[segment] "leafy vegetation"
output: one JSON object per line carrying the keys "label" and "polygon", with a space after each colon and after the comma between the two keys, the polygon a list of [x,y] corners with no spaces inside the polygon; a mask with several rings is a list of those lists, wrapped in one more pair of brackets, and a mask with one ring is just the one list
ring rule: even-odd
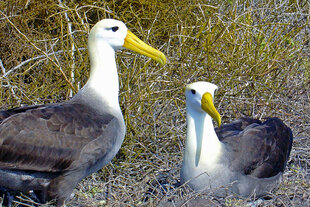
{"label": "leafy vegetation", "polygon": [[[125,51],[119,52],[117,61],[120,79],[120,101],[127,127],[125,142],[120,152],[108,166],[81,182],[68,206],[158,206],[168,199],[176,202],[205,197],[204,202],[215,205],[242,206],[251,200],[233,198],[215,198],[209,195],[198,195],[174,184],[178,182],[186,128],[185,115],[184,89],[186,84],[200,80],[212,82],[220,86],[215,98],[215,103],[221,114],[224,123],[244,115],[262,119],[271,116],[279,117],[292,128],[295,139],[289,163],[280,188],[261,205],[282,206],[309,206],[309,173],[310,121],[309,92],[310,79],[309,50],[309,14],[310,8],[308,0],[260,1],[196,1],[192,0],[178,1],[121,1],[117,0],[107,1],[79,0],[63,1],[6,0],[0,2],[0,51],[1,69],[0,82],[2,87],[0,93],[0,103],[3,109],[11,108],[23,104],[36,104],[62,101],[70,98],[87,80],[89,72],[89,63],[87,51],[87,35],[91,27],[98,21],[104,18],[114,18],[126,22],[129,29],[144,41],[165,53],[169,61],[163,68],[150,59]],[[16,197],[17,202],[25,202],[24,195]]]}

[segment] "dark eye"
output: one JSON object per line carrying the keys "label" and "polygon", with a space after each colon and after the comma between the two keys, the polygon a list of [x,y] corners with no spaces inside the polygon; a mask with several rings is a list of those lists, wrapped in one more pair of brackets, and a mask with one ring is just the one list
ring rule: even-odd
{"label": "dark eye", "polygon": [[117,26],[115,26],[111,28],[113,32],[115,32],[120,28]]}
{"label": "dark eye", "polygon": [[196,91],[193,89],[191,89],[192,94],[196,94]]}

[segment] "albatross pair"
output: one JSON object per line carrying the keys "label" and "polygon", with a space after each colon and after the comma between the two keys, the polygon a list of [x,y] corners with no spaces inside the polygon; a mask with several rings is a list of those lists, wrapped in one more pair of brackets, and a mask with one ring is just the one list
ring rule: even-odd
{"label": "albatross pair", "polygon": [[[277,118],[269,118],[263,123],[258,120],[249,118],[242,118],[229,124],[221,125],[221,119],[219,114],[213,104],[213,97],[217,86],[207,82],[198,82],[187,85],[185,93],[186,98],[187,120],[187,135],[181,173],[181,182],[188,183],[191,188],[197,191],[212,191],[220,196],[232,192],[244,197],[247,197],[251,195],[260,196],[264,195],[276,188],[280,181],[288,159],[291,150],[293,138],[291,130]],[[217,122],[219,128],[214,129],[212,118]]]}
{"label": "albatross pair", "polygon": [[[0,112],[0,186],[15,190],[26,191],[33,190],[42,202],[56,199],[57,206],[61,206],[70,195],[78,182],[90,174],[100,169],[110,161],[118,151],[123,141],[125,134],[125,126],[118,100],[119,85],[115,59],[115,50],[125,47],[152,58],[162,64],[166,62],[165,56],[160,52],[145,44],[129,31],[123,23],[115,20],[102,20],[93,27],[89,35],[88,45],[90,57],[91,69],[90,78],[84,87],[69,101],[62,103],[22,107]],[[181,180],[186,182],[195,190],[208,190],[231,184],[230,190],[244,196],[254,193],[261,195],[275,187],[280,179],[290,152],[292,141],[292,132],[280,120],[275,118],[269,119],[263,123],[257,120],[249,119],[241,119],[214,130],[211,117],[221,124],[220,116],[213,105],[213,96],[216,86],[209,83],[197,82],[186,87],[187,117],[188,129],[183,163],[181,171]]]}
{"label": "albatross pair", "polygon": [[61,206],[70,195],[76,186],[82,179],[106,165],[115,156],[122,144],[125,134],[125,126],[118,99],[119,85],[115,57],[115,51],[124,47],[145,55],[163,64],[167,61],[164,54],[144,43],[128,30],[124,23],[110,19],[106,19],[97,23],[92,29],[89,35],[88,46],[90,58],[91,70],[89,79],[85,86],[69,101],[60,103],[22,107],[0,112],[0,186],[15,190],[24,191],[33,190],[41,202],[56,200],[56,205]]}

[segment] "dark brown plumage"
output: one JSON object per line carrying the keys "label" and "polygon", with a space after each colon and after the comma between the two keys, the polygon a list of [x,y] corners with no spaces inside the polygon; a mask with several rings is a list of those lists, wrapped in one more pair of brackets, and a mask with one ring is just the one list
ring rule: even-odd
{"label": "dark brown plumage", "polygon": [[217,135],[220,141],[224,143],[228,152],[232,156],[228,156],[230,168],[233,171],[241,171],[246,175],[250,175],[257,178],[266,178],[275,176],[284,171],[291,150],[293,138],[291,130],[278,118],[267,118],[267,120],[263,122],[256,119],[246,118],[241,118],[229,124],[225,124],[220,127],[215,129]]}
{"label": "dark brown plumage", "polygon": [[[89,174],[102,168],[95,163],[107,157],[111,157],[110,152],[114,157],[115,152],[110,151],[117,142],[115,132],[121,127],[115,117],[110,114],[105,114],[99,113],[88,106],[83,104],[66,102],[68,103],[41,105],[17,108],[1,112],[0,139],[0,185],[11,189],[24,190],[33,190],[37,191],[39,198],[44,202],[56,198],[61,202],[68,197],[80,180]],[[20,181],[25,174],[29,176],[25,182]],[[8,179],[9,174],[12,179],[9,183]],[[52,182],[47,185],[50,179],[54,179]],[[30,183],[36,183],[31,186]],[[101,163],[104,165],[108,163]]]}

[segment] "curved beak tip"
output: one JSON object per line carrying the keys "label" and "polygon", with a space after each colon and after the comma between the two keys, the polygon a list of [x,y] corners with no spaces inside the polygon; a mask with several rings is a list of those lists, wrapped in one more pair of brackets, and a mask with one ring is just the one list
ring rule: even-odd
{"label": "curved beak tip", "polygon": [[164,54],[162,53],[161,57],[160,58],[160,63],[161,65],[165,65],[167,61],[167,60]]}

